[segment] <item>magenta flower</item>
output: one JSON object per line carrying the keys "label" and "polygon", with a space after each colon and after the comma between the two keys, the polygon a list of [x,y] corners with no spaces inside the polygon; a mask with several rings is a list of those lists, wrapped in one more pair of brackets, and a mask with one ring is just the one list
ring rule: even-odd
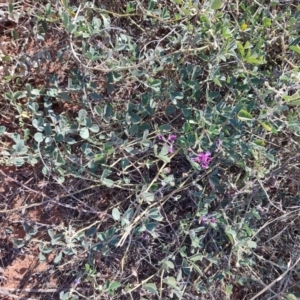
{"label": "magenta flower", "polygon": [[174,150],[173,145],[170,145],[168,150],[170,154],[174,153]]}
{"label": "magenta flower", "polygon": [[207,169],[212,160],[211,154],[208,150],[207,152],[198,153],[196,158],[194,158],[194,161],[198,162],[198,163],[202,165],[200,166],[204,169]]}
{"label": "magenta flower", "polygon": [[168,140],[168,141],[173,142],[177,139],[177,136],[175,135],[169,135]]}

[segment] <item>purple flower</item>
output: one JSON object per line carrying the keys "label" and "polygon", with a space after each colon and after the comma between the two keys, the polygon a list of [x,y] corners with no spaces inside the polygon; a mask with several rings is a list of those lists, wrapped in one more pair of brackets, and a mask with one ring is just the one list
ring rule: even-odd
{"label": "purple flower", "polygon": [[162,134],[157,134],[157,138],[160,140],[163,140],[164,138]]}
{"label": "purple flower", "polygon": [[141,236],[142,240],[146,240],[148,237],[148,233],[149,232],[145,231],[144,232],[143,231]]}
{"label": "purple flower", "polygon": [[200,223],[203,225],[207,225],[209,223],[215,224],[216,222],[216,221],[215,217],[208,215],[204,216],[202,216],[200,220]]}
{"label": "purple flower", "polygon": [[198,153],[196,158],[194,158],[194,161],[198,162],[200,165],[201,163],[201,165],[203,169],[207,169],[212,160],[211,154],[208,150],[207,152]]}
{"label": "purple flower", "polygon": [[75,281],[72,282],[72,285],[75,287],[73,288],[77,287],[78,284],[80,284],[80,280],[81,279],[77,278],[73,280]]}
{"label": "purple flower", "polygon": [[169,150],[168,150],[170,154],[174,153],[174,150],[173,145],[170,145],[169,148]]}
{"label": "purple flower", "polygon": [[205,225],[206,223],[207,225],[208,218],[205,216],[204,215],[201,219],[201,223]]}
{"label": "purple flower", "polygon": [[213,217],[211,217],[210,222],[211,223],[216,223],[216,219]]}
{"label": "purple flower", "polygon": [[177,139],[177,136],[175,135],[169,135],[168,140],[168,141],[173,142]]}

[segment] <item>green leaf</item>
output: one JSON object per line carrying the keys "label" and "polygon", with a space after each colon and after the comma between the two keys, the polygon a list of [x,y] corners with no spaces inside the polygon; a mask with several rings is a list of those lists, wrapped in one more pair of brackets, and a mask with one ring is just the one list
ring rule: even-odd
{"label": "green leaf", "polygon": [[190,261],[190,263],[193,269],[198,272],[199,275],[202,275],[203,274],[201,270],[197,264],[196,264],[192,261]]}
{"label": "green leaf", "polygon": [[239,41],[236,42],[238,50],[241,56],[244,57],[245,55],[245,51],[243,46],[241,42]]}
{"label": "green leaf", "polygon": [[261,147],[265,147],[265,142],[262,140],[257,139],[253,141],[255,144]]}
{"label": "green leaf", "polygon": [[295,100],[297,101],[288,102],[287,105],[293,106],[297,106],[300,105],[300,100]]}
{"label": "green leaf", "polygon": [[223,1],[221,0],[212,0],[211,7],[213,10],[217,10],[221,8],[223,3]]}
{"label": "green leaf", "polygon": [[153,283],[145,283],[144,285],[143,283],[143,288],[147,290],[153,294],[157,294],[157,289],[155,284]]}
{"label": "green leaf", "polygon": [[232,244],[235,244],[235,239],[237,234],[235,230],[230,229],[224,232],[226,233],[226,234]]}
{"label": "green leaf", "polygon": [[296,300],[300,298],[298,298],[294,295],[295,294],[290,293],[286,295],[286,299],[289,300]]}
{"label": "green leaf", "polygon": [[267,131],[275,133],[277,133],[277,131],[274,127],[270,122],[263,122],[261,121],[259,122],[262,127]]}
{"label": "green leaf", "polygon": [[194,262],[198,261],[202,261],[203,257],[204,256],[200,254],[196,254],[194,255],[190,257],[189,256],[189,260],[193,261]]}
{"label": "green leaf", "polygon": [[272,22],[270,18],[264,18],[263,21],[264,26],[269,27],[272,25]]}
{"label": "green leaf", "polygon": [[185,122],[183,126],[184,133],[186,133],[190,132],[191,128],[191,124],[189,122]]}
{"label": "green leaf", "polygon": [[67,28],[69,23],[69,17],[64,11],[62,14],[62,21],[65,28]]}
{"label": "green leaf", "polygon": [[246,62],[250,64],[260,65],[264,63],[263,62],[262,60],[258,60],[257,58],[251,56],[246,58]]}
{"label": "green leaf", "polygon": [[167,276],[164,280],[164,282],[170,286],[171,287],[177,290],[179,289],[177,285],[176,279],[173,277],[168,276],[168,278]]}
{"label": "green leaf", "polygon": [[220,87],[222,87],[222,85],[220,81],[217,77],[214,77],[213,79],[214,83]]}
{"label": "green leaf", "polygon": [[289,102],[286,104],[290,104],[290,102],[293,102],[300,99],[300,90],[297,91],[297,92],[290,96],[286,95],[283,96],[283,99],[287,102]]}
{"label": "green leaf", "polygon": [[112,213],[112,215],[113,219],[117,221],[120,220],[121,213],[120,212],[118,208],[113,208]]}
{"label": "green leaf", "polygon": [[12,1],[8,3],[8,7],[10,15],[12,12],[13,12],[14,8],[13,2]]}
{"label": "green leaf", "polygon": [[84,128],[81,128],[80,133],[81,138],[86,139],[90,138],[89,137],[89,131],[86,127],[82,127]]}
{"label": "green leaf", "polygon": [[243,110],[240,110],[238,114],[238,118],[242,121],[249,121],[253,119],[252,115],[248,112],[247,111],[242,109]]}
{"label": "green leaf", "polygon": [[293,45],[289,47],[289,49],[299,54],[300,54],[300,49],[299,45]]}
{"label": "green leaf", "polygon": [[130,13],[134,12],[136,8],[135,9],[136,4],[133,2],[128,2],[126,5],[126,13]]}

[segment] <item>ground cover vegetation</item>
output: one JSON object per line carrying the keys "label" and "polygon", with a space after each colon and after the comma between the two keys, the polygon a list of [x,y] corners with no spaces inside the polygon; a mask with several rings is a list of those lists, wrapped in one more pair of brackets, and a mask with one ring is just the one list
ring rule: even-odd
{"label": "ground cover vegetation", "polygon": [[297,299],[300,295],[300,241],[299,223],[300,127],[299,123],[300,87],[299,59],[300,55],[300,1],[278,0],[225,1],[217,0],[192,0],[88,1],[76,0],[46,1],[0,1],[0,127],[1,145],[0,220],[1,224],[0,249],[0,294],[8,299],[147,299]]}

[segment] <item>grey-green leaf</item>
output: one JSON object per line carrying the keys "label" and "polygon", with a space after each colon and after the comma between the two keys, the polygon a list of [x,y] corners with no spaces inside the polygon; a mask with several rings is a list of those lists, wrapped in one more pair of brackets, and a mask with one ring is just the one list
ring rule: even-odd
{"label": "grey-green leaf", "polygon": [[111,179],[105,178],[103,178],[102,181],[103,184],[108,187],[113,187],[114,183]]}
{"label": "grey-green leaf", "polygon": [[89,131],[86,127],[82,127],[84,128],[81,128],[80,133],[81,138],[86,139],[90,138],[89,137]]}
{"label": "grey-green leaf", "polygon": [[160,213],[158,209],[159,208],[153,208],[149,210],[148,215],[151,218],[157,221],[162,221],[163,219],[163,218]]}
{"label": "grey-green leaf", "polygon": [[38,142],[42,142],[44,139],[44,135],[42,133],[38,132],[36,134],[35,132],[34,139]]}
{"label": "grey-green leaf", "polygon": [[6,127],[4,126],[0,126],[0,136],[3,135],[6,130]]}
{"label": "grey-green leaf", "polygon": [[60,252],[59,253],[55,258],[53,261],[54,264],[57,264],[61,261],[62,257],[62,251]]}
{"label": "grey-green leaf", "polygon": [[90,126],[89,129],[90,131],[94,133],[98,133],[99,131],[99,126],[96,124],[92,124],[91,128]]}
{"label": "grey-green leaf", "polygon": [[87,116],[87,111],[83,109],[81,109],[78,113],[78,119],[79,123],[84,123]]}
{"label": "grey-green leaf", "polygon": [[118,208],[113,208],[112,213],[112,215],[113,219],[117,221],[120,220],[121,213],[120,212]]}
{"label": "grey-green leaf", "polygon": [[46,136],[50,136],[52,133],[51,124],[49,123],[45,123],[44,125],[44,129]]}
{"label": "grey-green leaf", "polygon": [[150,202],[154,201],[154,194],[153,194],[149,192],[143,192],[141,195],[141,196],[145,201],[149,203]]}

